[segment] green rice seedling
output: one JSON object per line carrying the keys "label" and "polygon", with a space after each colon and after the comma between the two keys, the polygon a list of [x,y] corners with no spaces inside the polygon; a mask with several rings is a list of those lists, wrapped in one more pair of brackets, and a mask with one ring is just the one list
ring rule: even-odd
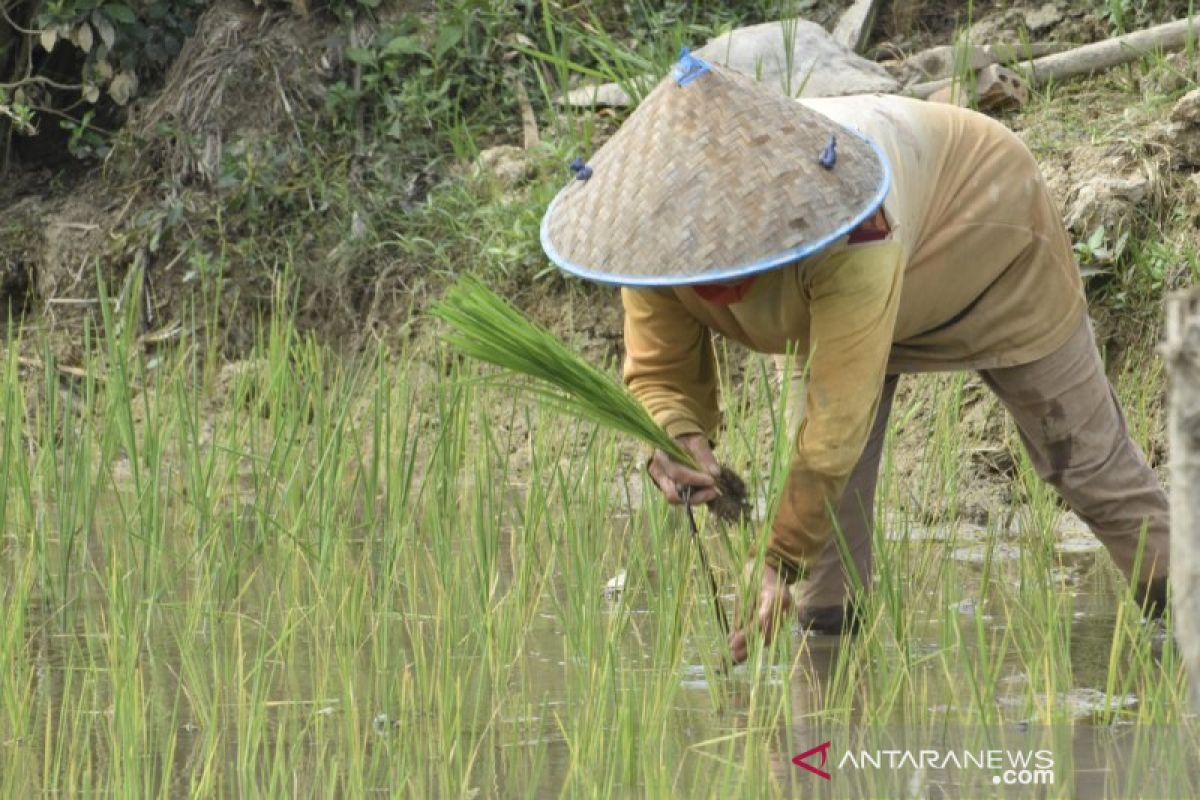
{"label": "green rice seedling", "polygon": [[[584,361],[566,347],[552,334],[534,325],[476,278],[466,276],[442,298],[430,313],[455,329],[447,341],[469,356],[537,380],[530,388],[541,401],[569,415],[589,420],[637,439],[666,453],[676,460],[696,469],[695,461],[685,449],[656,423],[642,405],[611,377]],[[727,519],[736,519],[747,511],[744,483],[729,468],[724,468],[718,482],[723,496],[712,504],[714,512]]]}
{"label": "green rice seedling", "polygon": [[[948,487],[974,480],[961,450],[971,390],[944,378],[898,402],[880,473],[875,580],[863,599],[864,628],[855,638],[804,638],[787,629],[749,665],[722,676],[705,659],[722,645],[694,550],[632,456],[640,445],[618,431],[482,376],[492,372],[451,354],[376,350],[347,357],[304,337],[283,314],[249,343],[237,368],[213,368],[200,343],[149,351],[124,329],[127,306],[100,327],[78,378],[45,368],[51,351],[18,363],[12,340],[0,361],[0,580],[0,795],[231,796],[249,795],[807,797],[816,783],[789,759],[828,737],[839,747],[899,724],[920,733],[965,723],[970,743],[1001,744],[1016,725],[1053,743],[1059,771],[1044,796],[1194,796],[1195,733],[1187,716],[1187,682],[1167,624],[1146,624],[1107,558],[1064,557],[1053,541],[1062,525],[1055,496],[1017,486],[1018,513],[996,513],[981,532],[941,512]],[[724,344],[718,348],[727,426],[719,451],[760,489],[768,515],[791,450],[771,361]],[[738,584],[743,564],[761,559],[762,531],[750,522],[716,527],[701,515],[723,592]],[[1157,372],[1133,369],[1117,386],[1137,436],[1154,453]],[[928,776],[905,775],[907,792],[880,776],[841,773],[834,780],[867,796],[905,796],[933,792]],[[1081,755],[1092,743],[1111,744],[1123,759],[1099,789]],[[623,593],[600,589],[621,568],[629,574]],[[973,784],[961,794],[1004,796]]]}
{"label": "green rice seedling", "polygon": [[[3,606],[0,622],[4,627],[0,635],[0,696],[6,698],[0,718],[0,734],[6,741],[14,742],[26,732],[34,729],[36,708],[32,702],[36,689],[37,676],[32,664],[24,657],[24,644],[30,634],[29,605],[34,593],[36,574],[33,560],[26,560],[19,570],[6,571],[4,588],[0,593]],[[22,785],[23,774],[32,769],[32,765],[18,764],[10,776],[7,770],[0,771],[0,787],[11,791]]]}
{"label": "green rice seedling", "polygon": [[430,313],[451,325],[455,332],[448,338],[451,344],[472,357],[537,379],[541,382],[534,387],[540,398],[570,415],[594,421],[606,427],[626,433],[666,452],[675,459],[694,467],[692,457],[650,418],[649,413],[609,377],[580,359],[550,333],[531,324],[518,312],[475,278],[467,277],[449,291]]}

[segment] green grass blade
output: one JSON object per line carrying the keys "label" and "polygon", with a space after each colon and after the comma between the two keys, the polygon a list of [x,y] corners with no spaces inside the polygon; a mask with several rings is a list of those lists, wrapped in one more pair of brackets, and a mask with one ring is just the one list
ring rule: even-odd
{"label": "green grass blade", "polygon": [[695,462],[685,450],[654,421],[644,407],[618,381],[580,358],[549,332],[535,325],[476,278],[466,277],[459,281],[430,312],[433,316],[446,322],[455,330],[447,339],[458,350],[471,357],[532,378],[537,382],[529,388],[540,399],[562,411],[634,437],[669,454],[678,461],[695,468]]}

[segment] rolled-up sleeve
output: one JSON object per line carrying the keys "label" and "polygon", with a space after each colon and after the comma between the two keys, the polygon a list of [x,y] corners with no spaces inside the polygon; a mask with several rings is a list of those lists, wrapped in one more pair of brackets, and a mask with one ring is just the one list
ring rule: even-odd
{"label": "rolled-up sleeve", "polygon": [[691,315],[670,289],[639,289],[623,288],[622,297],[625,312],[624,337],[626,352],[623,373],[625,383],[654,419],[671,436],[701,432],[713,439],[720,422],[717,363],[709,330]]}
{"label": "rolled-up sleeve", "polygon": [[805,563],[819,554],[832,533],[832,513],[837,507],[849,477],[864,448],[876,414],[893,339],[903,271],[902,247],[897,241],[850,246],[813,264],[802,278],[810,310],[810,343],[804,419],[798,432],[784,489],[768,542],[768,558],[790,581],[795,579]]}

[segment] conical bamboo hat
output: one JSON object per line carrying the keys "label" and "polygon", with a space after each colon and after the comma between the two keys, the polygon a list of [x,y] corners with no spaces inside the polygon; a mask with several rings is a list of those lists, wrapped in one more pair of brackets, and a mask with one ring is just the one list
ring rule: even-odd
{"label": "conical bamboo hat", "polygon": [[881,204],[890,184],[890,171],[880,149],[866,137],[739,73],[685,55],[672,74],[661,81],[614,135],[583,165],[576,163],[577,176],[555,197],[542,222],[541,243],[551,260],[566,271],[595,281],[633,286],[660,286],[719,282],[746,276],[791,262],[826,247],[861,223]]}

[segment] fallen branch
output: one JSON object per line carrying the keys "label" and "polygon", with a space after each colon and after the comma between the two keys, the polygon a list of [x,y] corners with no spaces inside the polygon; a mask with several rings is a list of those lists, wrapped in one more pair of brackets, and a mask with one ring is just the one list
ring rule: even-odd
{"label": "fallen branch", "polygon": [[[1018,63],[1012,67],[1025,75],[1029,84],[1033,86],[1080,76],[1093,74],[1140,58],[1156,51],[1168,51],[1182,49],[1190,41],[1194,42],[1200,27],[1200,20],[1183,19],[1056,54]],[[907,95],[924,98],[943,88],[953,85],[957,79],[950,78],[911,85],[903,91]]]}
{"label": "fallen branch", "polygon": [[903,67],[914,70],[927,82],[953,77],[963,65],[972,70],[979,70],[998,63],[1009,68],[1020,62],[1060,53],[1079,48],[1078,44],[1056,42],[1050,43],[1031,42],[1015,44],[965,45],[942,45],[930,48],[904,59]]}

